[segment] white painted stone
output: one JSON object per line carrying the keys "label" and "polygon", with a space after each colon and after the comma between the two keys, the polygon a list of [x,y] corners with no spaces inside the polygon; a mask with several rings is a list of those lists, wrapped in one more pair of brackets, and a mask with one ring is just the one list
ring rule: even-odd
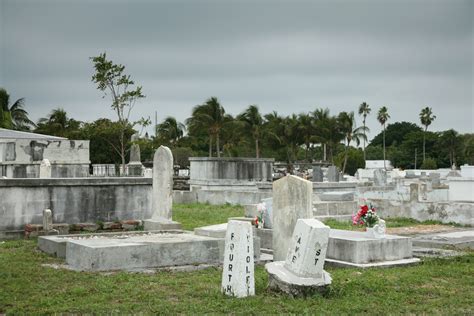
{"label": "white painted stone", "polygon": [[383,219],[379,219],[378,223],[373,227],[374,229],[373,228],[374,237],[377,238],[385,238],[386,230],[386,223]]}
{"label": "white painted stone", "polygon": [[226,238],[225,242],[224,261],[222,279],[222,285],[221,289],[223,293],[229,296],[239,297],[243,297],[255,295],[254,263],[253,232],[251,224],[247,222],[230,220],[227,226]]}
{"label": "white painted stone", "polygon": [[312,218],[312,182],[303,179],[292,175],[288,175],[278,180],[273,183],[273,204],[272,208],[273,216],[273,233],[274,261],[280,261],[285,260],[293,231],[297,220],[301,218]]}
{"label": "white painted stone", "polygon": [[144,177],[147,178],[152,178],[153,173],[153,169],[149,168],[145,168],[144,173]]}
{"label": "white painted stone", "polygon": [[46,209],[44,210],[43,211],[43,230],[47,232],[52,230],[53,229],[53,225],[52,212],[50,209]]}
{"label": "white painted stone", "polygon": [[461,171],[460,170],[461,177],[470,178],[474,178],[474,166],[471,166],[466,164],[460,167]]}
{"label": "white painted stone", "polygon": [[51,178],[52,169],[50,161],[47,159],[43,159],[41,162],[40,167],[39,178]]}
{"label": "white painted stone", "polygon": [[374,185],[377,186],[385,186],[387,183],[387,175],[385,170],[381,169],[376,169],[374,172]]}
{"label": "white painted stone", "polygon": [[284,266],[290,271],[298,276],[302,277],[323,278],[323,269],[328,243],[330,228],[318,220],[314,219],[298,219],[295,227],[290,246]]}
{"label": "white painted stone", "polygon": [[168,147],[160,146],[156,151],[154,155],[153,170],[152,204],[152,219],[162,219],[162,218],[170,220],[172,219],[172,205],[173,183],[173,156],[171,151]]}

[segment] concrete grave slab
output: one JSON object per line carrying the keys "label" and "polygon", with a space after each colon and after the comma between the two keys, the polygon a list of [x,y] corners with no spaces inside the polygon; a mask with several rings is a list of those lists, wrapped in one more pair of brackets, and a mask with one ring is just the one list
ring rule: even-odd
{"label": "concrete grave slab", "polygon": [[413,239],[413,245],[418,247],[433,248],[438,248],[453,247],[461,249],[474,249],[474,230],[464,230],[461,231],[446,233],[431,234],[419,236]]}
{"label": "concrete grave slab", "polygon": [[414,263],[418,261],[412,254],[412,238],[392,235],[387,235],[383,238],[370,238],[366,232],[349,231],[343,230],[331,229],[330,233],[327,257],[326,261],[340,266],[344,265],[349,267],[358,266],[356,267],[384,266],[383,262],[392,262],[385,265]]}
{"label": "concrete grave slab", "polygon": [[216,263],[221,261],[223,250],[223,239],[200,236],[185,232],[160,232],[150,233],[140,235],[104,236],[97,235],[86,237],[69,238],[66,244],[66,262],[73,270],[92,271],[125,270],[173,266]]}

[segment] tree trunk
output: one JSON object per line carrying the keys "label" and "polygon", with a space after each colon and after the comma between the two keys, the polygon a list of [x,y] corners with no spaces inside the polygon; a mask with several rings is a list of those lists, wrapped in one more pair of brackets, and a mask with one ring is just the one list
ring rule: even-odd
{"label": "tree trunk", "polygon": [[255,139],[256,153],[256,158],[258,159],[260,157],[259,152],[259,142],[258,138]]}
{"label": "tree trunk", "polygon": [[121,151],[122,169],[122,175],[125,175],[125,148],[124,135],[124,131],[122,128],[120,139],[121,147]]}
{"label": "tree trunk", "polygon": [[385,123],[383,126],[383,154],[384,166],[384,170],[386,170],[386,160],[385,145]]}
{"label": "tree trunk", "polygon": [[344,160],[342,171],[342,174],[346,173],[345,172],[348,156],[348,148],[349,144],[345,147]]}
{"label": "tree trunk", "polygon": [[209,157],[212,157],[212,136],[210,133],[209,138]]}
{"label": "tree trunk", "polygon": [[363,150],[364,164],[366,160],[365,144],[366,134],[366,126],[365,117],[363,123],[364,129],[364,133],[363,146]]}
{"label": "tree trunk", "polygon": [[327,154],[326,150],[327,148],[326,143],[324,143],[323,146],[323,161],[327,161]]}
{"label": "tree trunk", "polygon": [[220,142],[219,133],[217,133],[216,136],[216,145],[217,153],[217,157],[220,158]]}
{"label": "tree trunk", "polygon": [[425,127],[425,132],[423,134],[423,162],[425,162],[425,139],[426,135],[427,127]]}

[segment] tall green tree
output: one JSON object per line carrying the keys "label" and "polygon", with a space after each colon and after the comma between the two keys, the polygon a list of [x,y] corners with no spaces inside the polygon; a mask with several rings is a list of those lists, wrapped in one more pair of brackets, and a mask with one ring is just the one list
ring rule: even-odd
{"label": "tall green tree", "polygon": [[313,119],[315,131],[314,139],[323,145],[323,155],[322,160],[327,162],[327,149],[329,146],[331,130],[332,129],[331,124],[331,118],[330,113],[328,109],[319,108],[312,112]]}
{"label": "tall green tree", "polygon": [[364,103],[361,103],[358,110],[358,114],[363,116],[363,120],[364,134],[365,136],[363,140],[363,146],[364,160],[366,160],[366,156],[365,151],[367,137],[366,134],[369,130],[366,126],[366,119],[369,114],[370,114],[371,110],[370,106],[366,102],[362,102]]}
{"label": "tall green tree", "polygon": [[10,105],[10,96],[4,88],[0,88],[0,127],[2,128],[20,130],[27,130],[36,125],[29,118],[26,110],[24,110],[24,105],[25,101],[24,98],[20,98]]}
{"label": "tall green tree", "polygon": [[210,97],[204,104],[195,106],[192,111],[192,116],[185,121],[191,134],[199,130],[206,129],[209,137],[209,157],[212,157],[212,149],[213,139],[215,139],[217,157],[221,157],[220,138],[221,131],[225,124],[229,121],[229,117],[226,118],[225,109],[221,105],[216,97]]}
{"label": "tall green tree", "polygon": [[183,123],[179,122],[173,117],[170,116],[165,118],[163,122],[157,125],[157,135],[160,139],[169,144],[174,148],[179,140],[183,137],[186,129],[185,125]]}
{"label": "tall green tree", "polygon": [[433,113],[431,108],[430,107],[426,107],[421,110],[419,117],[420,117],[421,124],[425,127],[425,132],[423,138],[423,161],[426,159],[425,154],[425,135],[429,126],[436,118],[436,117]]}
{"label": "tall green tree", "polygon": [[243,123],[245,127],[245,131],[248,132],[255,143],[255,148],[256,158],[260,158],[260,143],[262,136],[264,121],[263,117],[260,113],[257,105],[250,105],[246,110],[236,118]]}
{"label": "tall green tree", "polygon": [[379,110],[377,115],[377,119],[382,126],[383,128],[383,151],[384,169],[386,170],[386,155],[385,136],[385,129],[386,123],[390,117],[389,113],[388,115],[388,110],[386,106],[382,106]]}
{"label": "tall green tree", "polygon": [[62,137],[70,138],[74,138],[74,135],[78,133],[81,126],[81,122],[68,117],[67,113],[63,108],[59,108],[54,110],[45,118],[41,118],[38,120],[37,127],[35,130],[35,132],[42,134],[52,135]]}
{"label": "tall green tree", "polygon": [[302,113],[298,115],[299,127],[302,139],[303,144],[304,142],[305,148],[305,160],[309,162],[309,158],[308,156],[311,144],[315,139],[315,133],[316,131],[313,116],[307,113]]}
{"label": "tall green tree", "polygon": [[344,173],[346,169],[349,148],[352,141],[356,141],[357,147],[360,143],[360,140],[366,140],[366,127],[364,126],[357,127],[355,120],[354,112],[341,112],[338,116],[338,124],[341,132],[343,133],[345,140],[344,160],[342,169],[342,173]]}
{"label": "tall green tree", "polygon": [[89,58],[92,60],[95,71],[95,73],[92,77],[92,81],[97,84],[97,89],[103,92],[104,96],[111,96],[111,107],[117,115],[120,128],[120,154],[122,162],[122,170],[125,170],[126,146],[129,140],[124,138],[127,130],[130,126],[134,127],[135,123],[130,121],[130,114],[136,103],[140,99],[145,97],[142,93],[142,86],[136,86],[130,75],[124,74],[125,66],[119,64],[115,64],[110,60],[108,60],[105,52],[98,56]]}

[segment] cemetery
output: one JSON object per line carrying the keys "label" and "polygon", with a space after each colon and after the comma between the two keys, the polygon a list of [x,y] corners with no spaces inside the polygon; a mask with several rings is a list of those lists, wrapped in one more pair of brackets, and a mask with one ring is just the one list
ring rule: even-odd
{"label": "cemetery", "polygon": [[96,1],[12,0],[0,0],[0,289],[0,316],[7,315],[380,315],[474,315],[474,194],[473,17],[474,2],[470,1],[326,1],[154,1]]}
{"label": "cemetery", "polygon": [[[316,178],[307,180],[293,174],[271,181],[272,160],[208,160],[190,159],[208,164],[196,173],[191,169],[190,192],[209,191],[219,196],[220,192],[238,192],[238,201],[251,201],[242,207],[237,203],[228,203],[230,209],[241,210],[231,214],[224,211],[218,219],[215,212],[209,211],[202,222],[191,222],[203,209],[224,208],[217,203],[200,204],[198,199],[182,204],[173,201],[173,155],[167,147],[162,146],[155,151],[151,179],[143,176],[86,178],[43,178],[29,179],[1,179],[0,194],[3,198],[2,208],[19,203],[18,211],[5,218],[23,227],[23,235],[30,240],[22,248],[36,248],[44,254],[33,254],[42,263],[38,268],[50,273],[110,273],[114,276],[124,272],[128,279],[133,276],[152,277],[161,271],[170,279],[187,275],[198,279],[206,275],[216,280],[216,272],[221,271],[221,281],[214,284],[201,284],[209,291],[236,298],[255,297],[263,299],[268,291],[277,297],[299,299],[305,307],[310,297],[312,303],[336,299],[345,286],[337,279],[344,275],[353,279],[353,273],[385,276],[403,272],[428,273],[430,264],[457,259],[461,266],[460,275],[470,270],[474,243],[472,225],[472,201],[449,201],[450,178],[432,177],[415,176],[403,177],[379,170],[372,174],[384,179],[375,181],[371,176],[360,181],[335,181],[333,174],[339,172],[334,168],[315,168]],[[420,224],[429,219],[440,227],[443,221],[433,211],[427,216],[415,205],[429,202],[453,204],[461,217],[446,212],[445,218],[451,221],[458,219],[457,227],[446,225],[447,231],[439,233],[398,235],[389,233],[398,218],[413,218],[411,222]],[[365,230],[346,228],[347,223],[364,219],[354,217],[374,211],[378,208],[374,226]],[[84,203],[84,192],[73,205],[70,198],[60,199],[65,189],[72,191],[85,190],[89,196],[102,195],[104,200],[94,198],[94,204]],[[25,205],[18,201],[17,196],[31,196],[29,192],[35,186],[44,187],[45,197],[37,194],[33,204]],[[187,206],[195,211],[180,213],[185,223],[178,221],[173,211]],[[18,241],[3,241],[0,248],[7,258],[10,246]],[[4,229],[3,239],[18,239],[20,235]],[[28,207],[41,211],[17,218]],[[407,206],[411,202],[410,213],[392,210],[397,204],[400,209]],[[257,183],[265,183],[267,194],[255,195],[261,189]],[[106,204],[109,212],[96,212]],[[468,205],[464,211],[458,208],[457,203]],[[470,168],[463,165],[463,174]],[[98,225],[96,220],[105,220]]]}

